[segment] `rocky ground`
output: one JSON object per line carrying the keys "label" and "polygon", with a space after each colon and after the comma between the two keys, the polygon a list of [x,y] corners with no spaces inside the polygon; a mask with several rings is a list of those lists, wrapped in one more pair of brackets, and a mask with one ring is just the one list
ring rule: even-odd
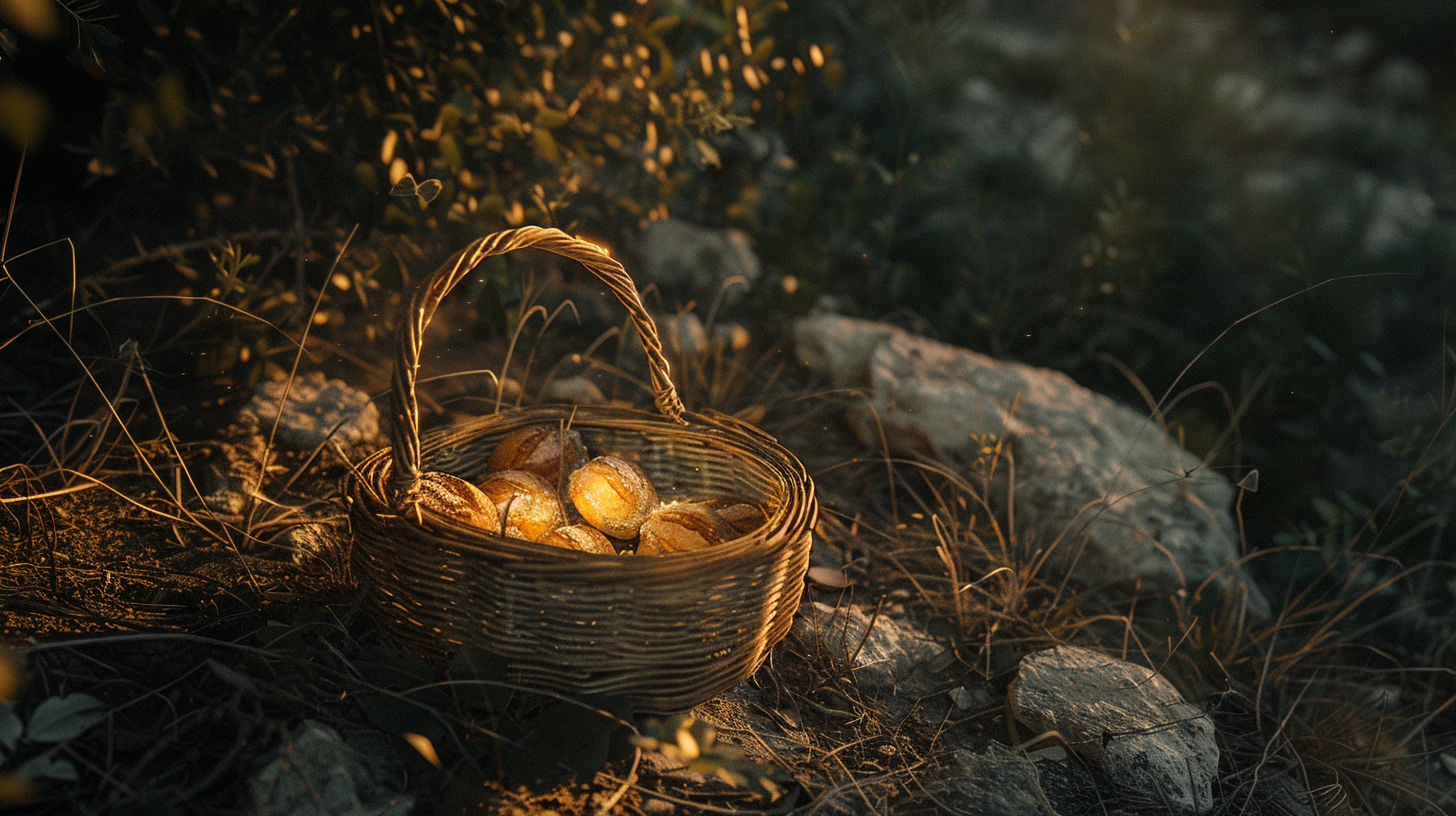
{"label": "rocky ground", "polygon": [[[635,717],[617,701],[544,698],[527,694],[493,658],[462,651],[448,667],[427,664],[372,626],[369,591],[349,568],[351,540],[338,485],[349,463],[384,442],[380,413],[366,391],[315,370],[287,382],[281,367],[230,408],[221,432],[146,460],[110,453],[133,469],[39,494],[39,476],[8,482],[12,520],[3,627],[25,661],[30,679],[6,714],[5,748],[33,812],[250,809],[269,814],[399,813],[475,807],[490,812],[956,812],[985,814],[1438,812],[1455,784],[1450,749],[1405,700],[1440,689],[1363,660],[1364,646],[1331,627],[1369,583],[1356,574],[1323,595],[1276,600],[1250,576],[1236,508],[1258,475],[1216,472],[1171,440],[1155,420],[1085,389],[1054,371],[1007,363],[878,323],[823,313],[801,318],[773,346],[762,327],[714,323],[687,312],[659,316],[685,395],[758,420],[811,468],[822,505],[804,597],[793,628],[751,680],[668,720]],[[592,367],[574,352],[506,394],[590,403],[621,395],[639,361]],[[496,390],[492,379],[436,391],[447,416],[489,411]],[[448,310],[434,333],[444,369],[469,367],[452,335]]]}
{"label": "rocky ground", "polygon": [[[1229,323],[1281,296],[1242,257],[1282,253],[1276,219],[1320,251],[1291,277],[1416,270],[1425,288],[1398,286],[1327,302],[1295,336],[1333,386],[1318,393],[1363,432],[1295,484],[1281,467],[1275,488],[1295,494],[1405,478],[1361,443],[1442,416],[1437,402],[1404,404],[1391,395],[1429,372],[1403,335],[1432,325],[1456,194],[1450,137],[1430,106],[1444,79],[1358,30],[1296,37],[1289,17],[1118,3],[1099,38],[1026,12],[981,9],[927,29],[866,13],[848,31],[898,48],[898,82],[934,101],[915,119],[943,150],[908,153],[895,172],[843,152],[831,164],[865,170],[871,196],[897,201],[881,249],[910,245],[942,266],[975,267],[969,234],[989,258],[1030,258],[1026,266],[905,305],[890,321],[863,319],[914,282],[833,288],[803,273],[794,252],[817,245],[778,222],[758,234],[662,218],[620,253],[645,290],[685,402],[730,413],[770,432],[810,470],[821,508],[795,625],[748,681],[675,717],[641,717],[618,699],[578,699],[521,688],[498,658],[466,648],[432,664],[378,627],[379,608],[354,569],[342,482],[354,463],[386,443],[395,295],[377,282],[382,269],[426,271],[446,253],[429,241],[379,237],[343,248],[317,307],[285,284],[244,285],[238,247],[200,244],[153,259],[211,258],[230,282],[215,313],[193,299],[153,311],[129,299],[123,264],[86,281],[87,320],[63,322],[65,295],[32,304],[0,350],[0,377],[22,394],[2,431],[26,461],[0,468],[0,637],[0,805],[29,813],[254,812],[282,816],[448,812],[550,813],[1391,814],[1456,810],[1449,613],[1430,601],[1449,596],[1415,565],[1353,550],[1360,518],[1326,536],[1249,537],[1245,512],[1270,496],[1271,475],[1226,454],[1236,421],[1199,439],[1195,423],[1169,420],[1183,368]],[[422,394],[427,427],[535,402],[646,405],[645,370],[616,306],[582,275],[532,255],[471,280],[429,327]],[[1161,366],[1136,359],[1168,333],[1058,345],[1086,321],[1100,332],[1143,281],[1127,254],[1139,229],[1192,235],[1209,249],[1187,274],[1201,294],[1165,321],[1179,328]],[[967,178],[1002,179],[1008,167],[1033,178],[1038,202],[1108,198],[1071,267],[1085,271],[1053,331],[1041,332],[1038,287],[1066,269],[1015,211],[981,216],[954,192]],[[1178,133],[1149,133],[1067,89],[1068,66],[1136,95],[1178,102]],[[1134,407],[1077,384],[1106,347],[1172,382]],[[742,134],[763,190],[812,188],[816,167],[795,176],[790,142],[767,128]],[[883,107],[887,80],[848,61],[841,109],[856,116]],[[507,273],[541,309],[519,337],[491,324]],[[1137,222],[1138,204],[1188,176],[1202,185],[1152,222]],[[1321,322],[1358,329],[1377,355],[1319,340]],[[1308,451],[1315,420],[1285,412],[1277,427]],[[932,339],[905,326],[976,343],[993,356]],[[1007,294],[1001,311],[968,299],[972,290]],[[840,249],[857,258],[873,249],[859,233]]]}

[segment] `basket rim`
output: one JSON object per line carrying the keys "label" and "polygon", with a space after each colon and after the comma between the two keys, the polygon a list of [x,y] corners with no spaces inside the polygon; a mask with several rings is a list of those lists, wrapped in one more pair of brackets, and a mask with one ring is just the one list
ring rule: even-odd
{"label": "basket rim", "polygon": [[703,550],[630,557],[576,551],[463,526],[422,503],[406,512],[392,506],[387,498],[394,460],[392,448],[379,449],[359,462],[346,478],[345,492],[364,511],[356,523],[384,526],[397,516],[420,528],[420,541],[448,545],[483,556],[533,562],[549,561],[568,571],[573,566],[593,573],[598,580],[609,576],[626,580],[661,571],[661,565],[674,563],[706,565],[721,562],[741,562],[746,555],[769,557],[779,549],[792,544],[796,528],[812,528],[817,514],[811,486],[804,496],[793,488],[811,483],[801,463],[768,434],[743,421],[717,411],[685,412],[680,423],[641,409],[622,406],[583,406],[548,404],[483,415],[426,432],[421,438],[421,454],[428,443],[443,437],[477,435],[497,425],[505,429],[571,416],[574,425],[620,427],[641,423],[645,434],[655,428],[672,433],[708,437],[724,435],[758,447],[757,458],[780,476],[779,482],[789,490],[774,507],[765,507],[766,521],[753,531]]}

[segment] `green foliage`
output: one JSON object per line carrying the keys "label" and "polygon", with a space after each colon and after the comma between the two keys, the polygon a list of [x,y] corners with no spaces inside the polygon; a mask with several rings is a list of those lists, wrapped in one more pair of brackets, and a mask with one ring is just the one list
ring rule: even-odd
{"label": "green foliage", "polygon": [[[781,188],[765,191],[759,248],[801,282],[801,291],[833,295],[840,310],[896,320],[950,342],[1069,372],[1082,383],[1142,407],[1141,387],[1158,397],[1198,358],[1179,386],[1219,383],[1178,402],[1163,419],[1214,468],[1260,468],[1270,488],[1244,506],[1251,541],[1266,546],[1278,530],[1336,554],[1406,473],[1388,451],[1411,450],[1413,421],[1432,428],[1430,415],[1398,419],[1379,392],[1433,376],[1431,350],[1442,338],[1442,304],[1456,303],[1453,231],[1447,218],[1381,245],[1394,204],[1408,190],[1436,189],[1450,159],[1449,101],[1428,111],[1375,110],[1337,88],[1315,95],[1293,67],[1276,58],[1248,60],[1223,47],[1197,50],[1184,35],[1155,23],[1188,12],[1179,4],[1148,4],[1134,21],[1115,21],[1091,10],[1048,25],[1025,14],[963,4],[916,6],[805,1],[796,5],[796,23],[807,29],[830,19],[839,27],[835,52],[845,63],[843,92],[816,85],[807,114],[780,120],[797,170]],[[1342,492],[1348,519],[1332,525],[1310,500]],[[1259,54],[1299,45],[1244,34],[1235,39]],[[1390,542],[1424,520],[1402,512],[1381,540]],[[1324,132],[1296,116],[1338,123]],[[1238,324],[1205,354],[1204,346]]]}
{"label": "green foliage", "polygon": [[28,722],[24,722],[9,703],[0,703],[0,766],[12,765],[15,779],[23,781],[41,781],[75,782],[80,776],[71,760],[54,757],[54,750],[47,750],[21,763],[15,762],[21,754],[20,747],[26,744],[35,746],[63,744],[81,735],[105,715],[106,705],[89,694],[75,693],[45,699],[31,712]]}
{"label": "green foliage", "polygon": [[705,775],[712,775],[734,787],[746,788],[769,802],[776,801],[792,782],[782,770],[758,763],[749,758],[735,745],[718,740],[716,730],[709,724],[683,713],[664,720],[650,719],[643,726],[641,734],[631,741],[642,749],[656,751]]}

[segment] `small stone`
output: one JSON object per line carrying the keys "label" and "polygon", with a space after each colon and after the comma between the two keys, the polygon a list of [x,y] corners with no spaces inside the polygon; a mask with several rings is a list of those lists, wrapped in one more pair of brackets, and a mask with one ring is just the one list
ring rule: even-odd
{"label": "small stone", "polygon": [[1122,794],[1164,809],[1177,816],[1197,816],[1213,808],[1213,784],[1217,775],[1219,750],[1212,722],[1200,709],[1187,703],[1170,683],[1152,670],[1079,647],[1061,646],[1024,656],[1009,697],[1015,718],[1033,733],[1057,732],[1076,755],[1106,773]]}
{"label": "small stone", "polygon": [[842,570],[823,566],[811,566],[807,573],[808,580],[820,586],[832,589],[839,589],[849,586],[850,582]]}
{"label": "small stone", "polygon": [[605,395],[595,383],[583,376],[577,376],[551,380],[543,389],[540,398],[542,402],[582,405],[593,405],[607,402]]}
{"label": "small stone", "polygon": [[404,816],[415,809],[413,799],[385,787],[365,756],[345,742],[333,728],[320,722],[305,720],[274,753],[274,757],[247,781],[254,812],[266,816]]}
{"label": "small stone", "polygon": [[[367,393],[336,379],[326,379],[321,372],[313,371],[294,380],[290,388],[286,382],[263,382],[258,385],[251,401],[242,409],[257,417],[259,430],[266,436],[278,417],[276,440],[293,449],[310,451],[331,439],[346,447],[372,442],[379,434],[379,412]],[[280,417],[279,401],[284,401]]]}
{"label": "small stone", "polygon": [[1025,756],[993,741],[984,753],[978,754],[963,750],[954,751],[954,764],[946,783],[955,793],[959,810],[969,813],[1003,816],[1057,816],[1041,789],[1039,773],[1034,763]]}
{"label": "small stone", "polygon": [[988,686],[984,684],[979,684],[972,687],[959,686],[950,690],[949,695],[957,712],[965,712],[985,709],[994,704],[996,698]]}
{"label": "small stone", "polygon": [[651,223],[643,234],[639,247],[641,273],[644,278],[665,288],[679,290],[702,299],[715,297],[722,289],[725,302],[735,301],[762,276],[761,265],[745,234],[739,231],[705,227],[674,219],[665,219]]}
{"label": "small stone", "polygon": [[860,691],[883,707],[891,722],[907,717],[922,700],[943,692],[937,672],[934,668],[949,651],[946,647],[909,623],[903,622],[884,610],[872,619],[859,607],[847,604],[837,607],[814,602],[804,604],[794,622],[791,637],[824,655],[832,664],[852,671],[855,683]]}
{"label": "small stone", "polygon": [[230,426],[224,431],[223,438],[203,469],[204,479],[205,503],[214,512],[230,516],[238,516],[248,507],[250,492],[259,489],[262,464],[266,450],[266,440],[258,433],[255,416],[243,411],[239,423]]}
{"label": "small stone", "polygon": [[660,330],[669,348],[684,358],[690,359],[707,355],[710,349],[706,330],[700,318],[691,312],[659,318],[657,322]]}

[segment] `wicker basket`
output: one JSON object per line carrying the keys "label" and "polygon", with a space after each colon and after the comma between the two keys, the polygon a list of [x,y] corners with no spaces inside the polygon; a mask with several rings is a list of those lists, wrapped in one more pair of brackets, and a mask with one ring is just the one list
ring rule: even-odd
{"label": "wicker basket", "polygon": [[[679,712],[715,696],[751,675],[789,629],[801,595],[817,508],[813,487],[802,465],[767,434],[723,414],[685,412],[673,386],[657,333],[624,269],[599,248],[554,229],[527,227],[488,235],[456,254],[417,288],[398,330],[393,386],[392,446],[365,459],[346,485],[354,537],[353,568],[372,585],[364,605],[391,636],[427,658],[439,660],[464,644],[502,656],[514,681],[530,688],[579,695],[625,695],[641,713]],[[421,436],[415,385],[424,330],[441,299],[485,257],[533,246],[579,261],[605,282],[630,313],[647,354],[657,413],[607,407],[545,406],[491,414]],[[656,556],[599,556],[496,535],[453,522],[418,502],[420,473],[438,470],[476,481],[497,441],[515,429],[538,423],[564,424],[580,432],[592,455],[610,453],[635,460],[650,477],[663,500],[735,497],[759,502],[768,512],[768,523],[748,535],[705,550]]]}

